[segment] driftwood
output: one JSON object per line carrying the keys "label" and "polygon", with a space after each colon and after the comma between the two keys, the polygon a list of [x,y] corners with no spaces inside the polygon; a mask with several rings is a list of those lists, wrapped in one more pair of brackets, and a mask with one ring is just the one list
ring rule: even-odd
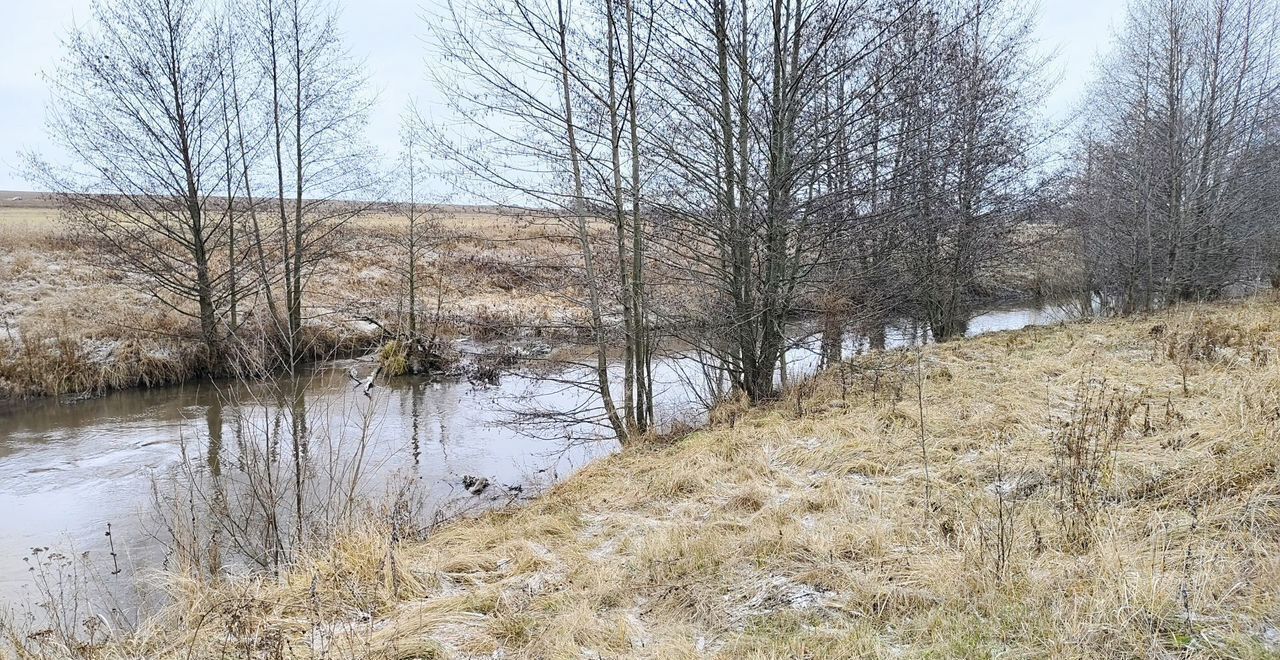
{"label": "driftwood", "polygon": [[[493,483],[490,479],[483,477],[478,477],[470,475],[465,475],[460,479],[463,486],[471,495],[478,496],[485,492]],[[521,495],[524,489],[522,485],[501,484],[501,487],[510,495],[514,497]]]}
{"label": "driftwood", "polygon": [[356,383],[356,388],[361,390],[366,397],[371,397],[371,390],[373,389],[375,381],[382,369],[382,365],[378,365],[370,375],[363,379],[359,378],[353,366],[348,372],[349,378]]}

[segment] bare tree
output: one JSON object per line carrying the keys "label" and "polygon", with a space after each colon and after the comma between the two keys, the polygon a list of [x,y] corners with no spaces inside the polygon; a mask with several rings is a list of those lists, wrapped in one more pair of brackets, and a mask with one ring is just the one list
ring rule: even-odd
{"label": "bare tree", "polygon": [[397,270],[404,284],[404,293],[399,303],[395,333],[397,342],[395,360],[403,359],[403,368],[398,364],[392,365],[391,374],[426,372],[442,368],[443,351],[439,345],[438,323],[445,290],[443,273],[435,273],[435,320],[430,323],[430,333],[426,332],[422,297],[427,286],[423,264],[426,252],[442,246],[440,220],[449,212],[439,204],[424,202],[427,170],[422,159],[423,140],[420,135],[416,112],[410,104],[402,121],[401,136],[402,150],[391,178],[396,202],[392,208],[406,220],[402,231],[397,228],[391,229],[390,244],[404,255]]}
{"label": "bare tree", "polygon": [[1269,218],[1275,213],[1277,84],[1274,65],[1277,6],[1268,0],[1200,0],[1174,3],[1153,1],[1134,2],[1091,96],[1093,130],[1083,132],[1072,196],[1091,286],[1122,311],[1149,309],[1181,300],[1214,297],[1235,283],[1254,279],[1272,270],[1259,246],[1275,233]]}
{"label": "bare tree", "polygon": [[213,197],[228,189],[226,116],[220,103],[223,80],[216,21],[205,5],[187,0],[115,0],[95,5],[90,27],[75,29],[65,41],[65,59],[49,79],[53,92],[48,121],[52,138],[74,156],[74,165],[60,168],[32,158],[34,177],[57,193],[66,214],[87,240],[96,241],[116,266],[141,277],[136,281],[166,306],[197,321],[209,368],[221,366],[226,320],[235,289],[230,283],[233,271],[231,193],[223,201]]}
{"label": "bare tree", "polygon": [[889,256],[878,249],[888,215],[880,188],[886,89],[903,78],[915,53],[900,54],[903,61],[888,65],[897,38],[919,3],[773,1],[761,3],[721,1],[673,10],[664,25],[661,80],[667,125],[652,131],[669,172],[658,198],[669,224],[660,233],[666,248],[677,257],[678,285],[696,284],[711,293],[712,304],[669,309],[673,326],[698,330],[688,336],[726,369],[734,386],[754,401],[771,397],[785,372],[785,353],[792,343],[788,324],[821,308],[832,310],[856,302],[866,311],[885,306],[865,289],[874,273],[887,283]]}
{"label": "bare tree", "polygon": [[819,191],[814,186],[812,159],[830,140],[826,128],[818,129],[820,108],[821,81],[832,72],[825,62],[849,32],[852,7],[845,2],[832,5],[775,2],[763,7],[721,1],[681,8],[663,24],[660,82],[670,124],[651,132],[670,174],[658,199],[668,224],[657,233],[683,275],[675,278],[680,285],[695,284],[713,294],[714,306],[688,305],[669,310],[674,327],[709,327],[711,332],[690,335],[726,368],[735,387],[756,401],[773,395],[774,379],[785,345],[785,326],[818,263],[822,245],[834,238],[833,225],[818,222]]}
{"label": "bare tree", "polygon": [[902,207],[904,258],[913,304],[919,309],[937,341],[963,335],[967,328],[972,299],[980,295],[980,275],[1020,254],[1034,238],[1027,228],[1049,174],[1040,170],[1031,157],[1040,141],[1032,114],[1043,85],[1044,60],[1032,55],[1032,16],[1017,3],[1000,0],[975,0],[939,8],[910,8],[901,34],[910,72],[890,86],[891,106],[898,109],[902,152],[889,174],[892,188],[905,196]]}
{"label": "bare tree", "polygon": [[[527,210],[530,217],[551,217],[578,245],[582,263],[576,274],[577,290],[559,293],[584,309],[594,356],[592,387],[599,401],[599,417],[616,436],[624,441],[647,430],[652,422],[651,352],[646,279],[647,252],[640,117],[643,35],[650,21],[630,2],[591,3],[575,12],[568,3],[510,0],[500,3],[451,3],[446,25],[436,32],[441,57],[434,74],[465,128],[457,135],[435,131],[435,145],[472,193]],[[617,394],[608,359],[612,340],[623,338],[622,391]],[[612,240],[603,240],[602,226],[611,226]]]}
{"label": "bare tree", "polygon": [[333,253],[336,230],[369,205],[356,201],[375,195],[375,182],[368,168],[374,154],[361,137],[372,99],[364,93],[365,81],[361,70],[342,45],[335,6],[325,0],[257,0],[245,13],[252,19],[256,34],[252,41],[266,102],[274,171],[275,209],[279,219],[279,259],[281,265],[287,333],[285,342],[290,370],[295,371],[306,349],[303,333],[305,289],[316,265]]}

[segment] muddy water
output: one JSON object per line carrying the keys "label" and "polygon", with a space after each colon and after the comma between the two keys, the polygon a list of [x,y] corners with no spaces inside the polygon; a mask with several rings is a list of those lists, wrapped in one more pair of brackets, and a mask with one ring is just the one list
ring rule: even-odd
{"label": "muddy water", "polygon": [[[125,391],[70,404],[44,400],[0,417],[0,602],[35,598],[32,549],[46,547],[75,558],[87,551],[97,573],[91,591],[106,585],[129,597],[138,569],[162,567],[172,522],[163,513],[191,472],[222,472],[243,483],[241,442],[261,446],[284,437],[278,452],[290,454],[291,426],[296,418],[307,427],[309,497],[316,498],[326,487],[355,488],[359,500],[370,502],[383,498],[390,488],[413,483],[432,506],[469,497],[459,484],[463,475],[484,476],[499,485],[519,486],[531,492],[614,447],[607,443],[567,446],[560,438],[531,436],[507,427],[506,421],[529,404],[570,411],[586,403],[585,395],[520,376],[506,376],[498,387],[482,388],[463,382],[402,378],[379,383],[366,397],[348,378],[350,367],[366,372],[370,365],[354,361],[329,364],[295,380],[257,386],[199,383],[158,390]],[[586,435],[589,429],[567,423],[563,431]]]}
{"label": "muddy water", "polygon": [[[566,383],[589,375],[570,368],[553,381],[517,374],[505,376],[496,388],[404,377],[380,383],[366,397],[347,375],[351,367],[365,373],[369,363],[352,361],[328,364],[300,378],[256,386],[198,383],[168,389],[128,391],[74,403],[41,400],[0,414],[0,607],[39,598],[32,548],[49,548],[75,558],[86,553],[97,586],[128,594],[137,577],[172,560],[161,541],[173,526],[155,502],[170,500],[185,474],[234,472],[243,447],[262,442],[297,418],[307,430],[310,480],[321,485],[310,497],[337,482],[350,486],[359,500],[373,502],[405,484],[413,484],[428,512],[473,501],[528,496],[591,460],[616,449],[612,442],[581,442],[598,431],[592,424],[566,419],[592,406],[589,394]],[[698,360],[671,354],[654,367],[659,419],[696,418],[700,413],[698,392],[705,380]],[[968,332],[974,334],[1063,321],[1072,315],[1062,308],[996,310],[973,319]],[[802,342],[787,356],[792,375],[814,371],[819,363],[815,340]],[[889,347],[913,344],[923,333],[918,324],[898,322],[886,328]],[[484,476],[494,484],[479,499],[462,490],[463,475]],[[866,347],[866,339],[850,335],[845,342],[847,354]]]}

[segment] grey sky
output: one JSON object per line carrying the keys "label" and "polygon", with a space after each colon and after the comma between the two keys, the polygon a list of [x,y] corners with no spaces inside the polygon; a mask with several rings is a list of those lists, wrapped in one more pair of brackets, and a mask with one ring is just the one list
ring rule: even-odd
{"label": "grey sky", "polygon": [[[48,93],[39,73],[52,68],[60,54],[59,40],[75,22],[87,20],[90,0],[8,1],[4,21],[0,21],[0,189],[21,190],[32,187],[15,170],[19,150],[35,150],[57,158],[44,134],[43,113]],[[440,0],[364,0],[348,3],[341,19],[351,53],[366,60],[368,76],[379,97],[370,125],[370,140],[387,154],[396,149],[399,118],[409,96],[416,96],[429,105],[433,94],[426,80],[424,65],[427,49],[423,41],[427,28],[421,16],[433,13]],[[1088,81],[1096,53],[1106,47],[1113,26],[1123,9],[1123,0],[1041,0],[1039,31],[1042,49],[1059,54],[1053,66],[1062,73],[1061,81],[1047,99],[1047,112],[1053,117],[1063,117],[1076,107]]]}

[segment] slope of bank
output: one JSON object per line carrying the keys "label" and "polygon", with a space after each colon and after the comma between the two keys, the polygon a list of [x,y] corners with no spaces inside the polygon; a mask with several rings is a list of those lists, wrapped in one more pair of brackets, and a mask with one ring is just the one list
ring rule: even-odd
{"label": "slope of bank", "polygon": [[1280,305],[1261,299],[1230,306],[1187,306],[1148,318],[1035,328],[928,348],[859,358],[796,390],[770,409],[752,412],[669,445],[637,448],[598,462],[528,506],[449,525],[423,541],[395,543],[377,532],[355,535],[302,562],[282,580],[179,585],[180,605],[108,656],[183,657],[530,657],[1044,657],[1264,657],[1280,652],[1280,374],[1275,367]]}

